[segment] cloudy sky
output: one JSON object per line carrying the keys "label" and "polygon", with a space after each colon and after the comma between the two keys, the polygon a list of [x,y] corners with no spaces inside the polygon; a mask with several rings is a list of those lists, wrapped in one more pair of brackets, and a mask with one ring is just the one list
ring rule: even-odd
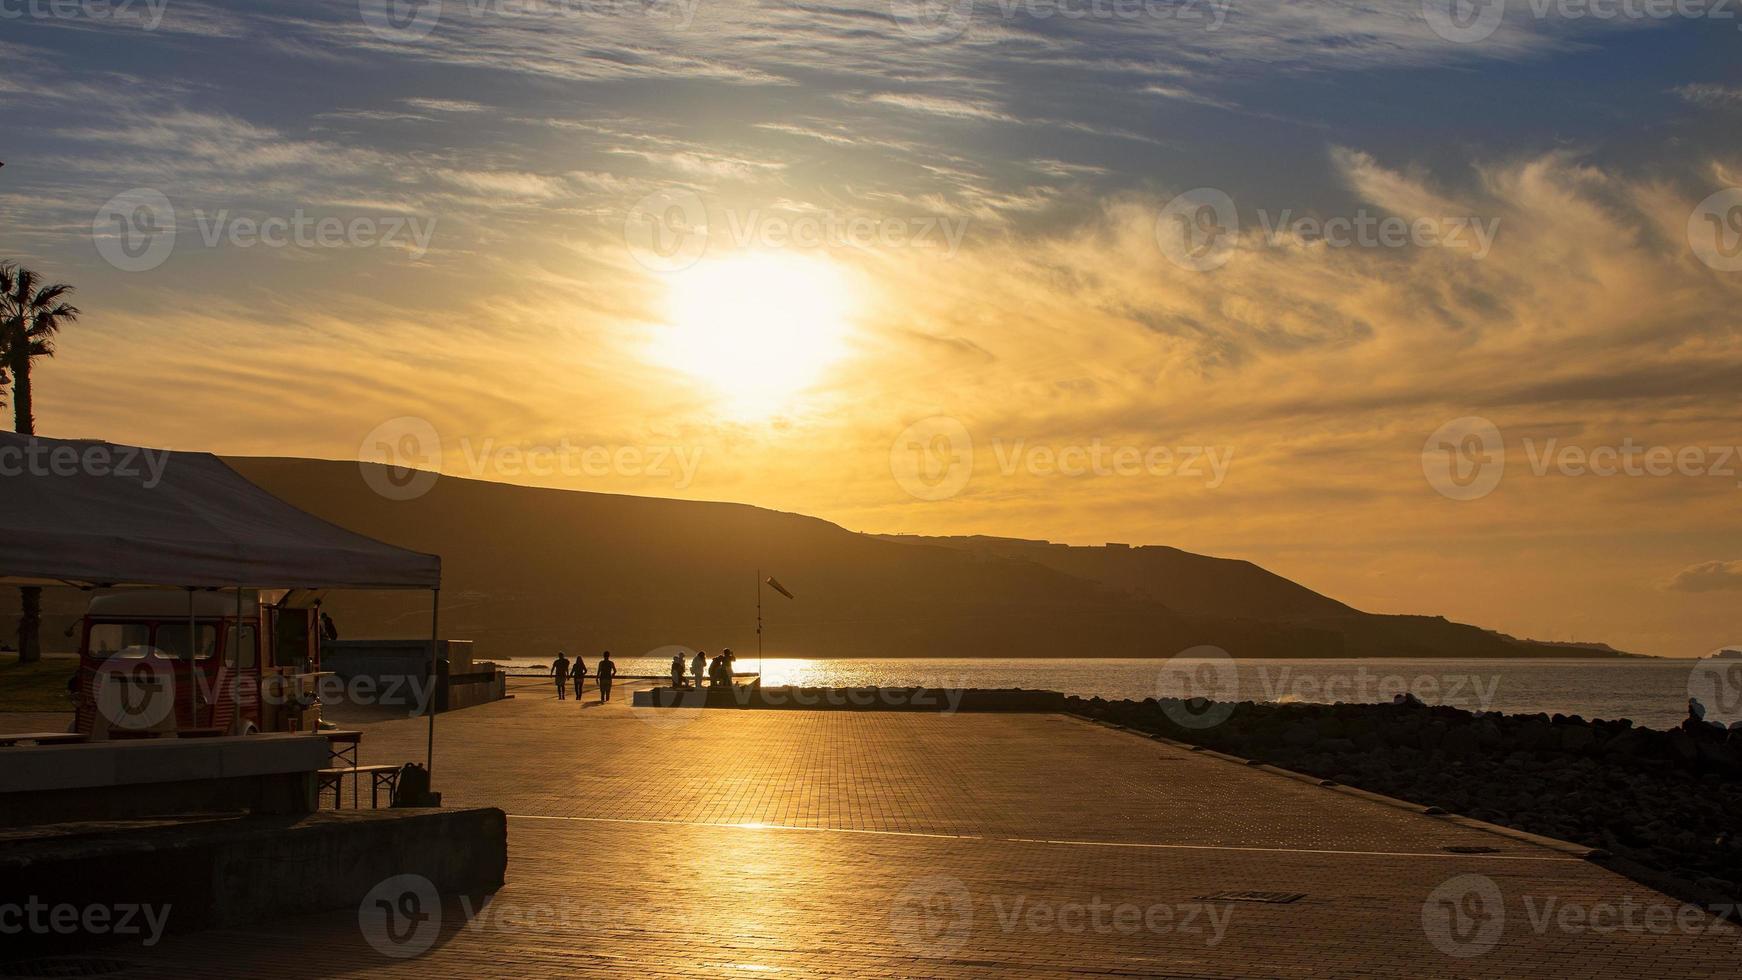
{"label": "cloudy sky", "polygon": [[1157,543],[1251,560],[1375,612],[1436,613],[1542,639],[1602,640],[1633,651],[1692,657],[1742,640],[1742,319],[1742,14],[1725,4],[1546,0],[1485,3],[1040,0],[804,2],[715,0],[251,0],[0,0],[1,252],[75,286],[85,315],[37,377],[40,432],[238,454],[427,459],[451,474],[606,491],[740,501],[823,516],[855,529]]}

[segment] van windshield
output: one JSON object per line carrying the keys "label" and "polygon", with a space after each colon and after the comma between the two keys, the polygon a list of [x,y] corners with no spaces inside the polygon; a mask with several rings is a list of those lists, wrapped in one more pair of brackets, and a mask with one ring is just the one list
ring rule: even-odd
{"label": "van windshield", "polygon": [[[185,622],[157,624],[154,631],[151,623],[94,623],[90,629],[89,650],[91,656],[101,658],[141,659],[149,655],[161,659],[184,659],[189,653],[189,628]],[[213,624],[195,624],[193,655],[195,659],[207,659],[214,656],[218,631]]]}

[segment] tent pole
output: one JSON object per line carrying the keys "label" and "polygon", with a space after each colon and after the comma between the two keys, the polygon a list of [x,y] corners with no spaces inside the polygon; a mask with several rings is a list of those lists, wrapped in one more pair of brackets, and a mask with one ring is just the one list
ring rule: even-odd
{"label": "tent pole", "polygon": [[240,696],[242,663],[241,654],[244,598],[242,585],[237,585],[236,593],[235,621],[233,631],[235,638],[235,649],[228,654],[225,659],[233,662],[229,680],[232,695],[233,715],[230,734],[240,734],[244,729],[244,722]]}
{"label": "tent pole", "polygon": [[201,683],[195,680],[198,668],[197,661],[195,608],[195,588],[190,586],[188,590],[188,676],[191,683],[190,690],[190,717],[193,727],[201,727],[199,699]]}
{"label": "tent pole", "polygon": [[426,756],[426,769],[433,774],[433,749],[435,730],[436,703],[439,686],[439,680],[437,664],[437,650],[439,642],[439,605],[440,587],[432,589],[432,605],[429,671],[430,685],[428,691],[428,726]]}

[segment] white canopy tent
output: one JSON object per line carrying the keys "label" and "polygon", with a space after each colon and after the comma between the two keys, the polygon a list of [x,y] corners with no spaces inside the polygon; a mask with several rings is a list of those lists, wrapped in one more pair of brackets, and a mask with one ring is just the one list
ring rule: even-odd
{"label": "white canopy tent", "polygon": [[[441,562],[439,557],[392,546],[336,526],[285,503],[250,482],[213,455],[0,433],[0,584],[66,586],[85,588],[166,587],[189,589],[301,589],[430,590],[432,594],[431,676],[435,676]],[[430,703],[430,753],[433,757],[434,702]]]}
{"label": "white canopy tent", "polygon": [[268,494],[211,454],[143,449],[100,442],[48,439],[0,432],[0,583],[112,587],[133,585],[274,588],[435,589],[440,585],[440,558],[388,545],[332,525]]}

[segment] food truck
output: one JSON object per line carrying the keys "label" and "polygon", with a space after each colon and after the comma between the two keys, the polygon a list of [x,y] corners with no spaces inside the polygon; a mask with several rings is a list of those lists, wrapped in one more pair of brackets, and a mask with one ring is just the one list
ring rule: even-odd
{"label": "food truck", "polygon": [[79,669],[73,688],[76,710],[75,731],[98,739],[171,733],[224,735],[308,731],[319,728],[320,633],[318,616],[321,593],[313,590],[132,590],[94,596],[80,624]]}

